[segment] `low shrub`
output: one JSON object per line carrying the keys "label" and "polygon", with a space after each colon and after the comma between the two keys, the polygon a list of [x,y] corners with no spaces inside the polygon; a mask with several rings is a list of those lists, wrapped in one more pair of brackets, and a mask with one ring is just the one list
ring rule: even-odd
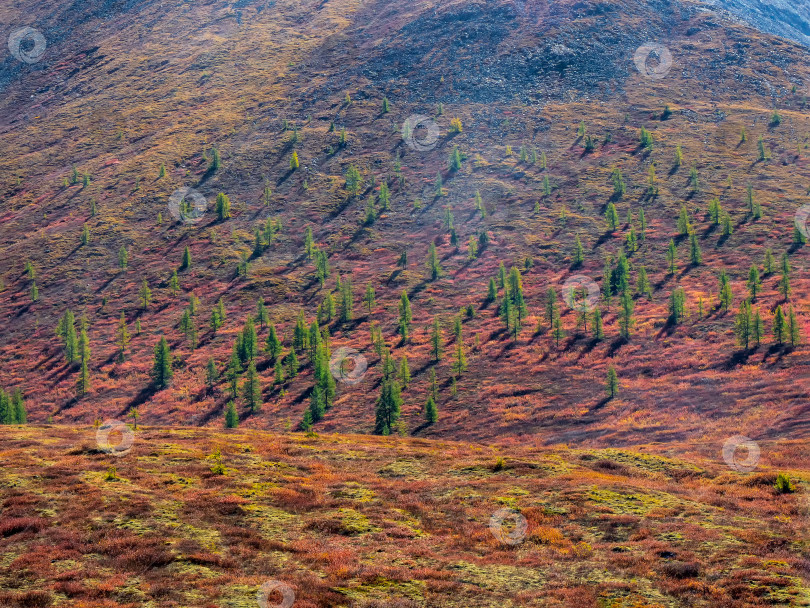
{"label": "low shrub", "polygon": [[784,473],[779,473],[776,478],[774,486],[778,494],[782,494],[791,493],[795,491],[794,485],[792,484],[788,475]]}
{"label": "low shrub", "polygon": [[692,562],[671,561],[664,564],[661,568],[663,574],[671,578],[680,579],[697,577],[700,573],[699,564]]}

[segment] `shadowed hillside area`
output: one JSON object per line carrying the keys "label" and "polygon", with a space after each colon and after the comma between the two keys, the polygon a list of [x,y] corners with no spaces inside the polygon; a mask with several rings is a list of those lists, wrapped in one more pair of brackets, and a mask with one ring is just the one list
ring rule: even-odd
{"label": "shadowed hillside area", "polygon": [[[810,319],[807,240],[810,235],[810,53],[806,15],[800,4],[678,0],[314,0],[23,2],[0,5],[0,146],[0,418],[0,452],[10,467],[0,475],[0,597],[15,605],[136,606],[242,606],[269,574],[289,566],[298,606],[428,606],[541,605],[618,607],[809,605],[803,514],[808,473],[799,445],[810,436]],[[482,521],[500,507],[525,517],[533,544],[500,542]],[[118,459],[85,444],[109,428],[132,431],[137,448]],[[336,493],[400,464],[408,470],[338,497]],[[163,555],[161,564],[122,564],[128,552]],[[225,468],[208,474],[210,458],[219,447]],[[63,476],[81,499],[63,500]],[[103,536],[119,547],[88,551]],[[10,580],[19,569],[29,577],[16,587]],[[187,587],[170,589],[167,580],[179,576]],[[677,460],[676,475],[658,457]]]}

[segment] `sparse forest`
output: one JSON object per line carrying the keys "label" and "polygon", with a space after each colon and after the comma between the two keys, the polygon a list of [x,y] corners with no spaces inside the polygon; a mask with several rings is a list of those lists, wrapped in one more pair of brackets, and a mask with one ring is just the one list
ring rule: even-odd
{"label": "sparse forest", "polygon": [[[37,27],[11,35],[0,104],[0,248],[0,433],[11,468],[0,477],[0,604],[18,606],[237,606],[248,595],[235,567],[268,553],[295,564],[299,606],[549,605],[625,608],[715,604],[719,606],[806,605],[805,533],[795,533],[810,473],[794,442],[805,439],[810,387],[810,320],[807,240],[810,214],[810,48],[683,0],[659,11],[652,2],[416,2],[384,5],[337,0],[311,7],[280,3],[87,5],[50,12],[26,0],[0,14]],[[528,544],[493,543],[487,524],[496,508],[526,519]],[[724,442],[736,437],[756,440],[761,470],[722,469]],[[172,591],[169,577],[227,580],[227,591]],[[135,442],[133,453],[88,446],[109,432]],[[98,546],[98,570],[73,575],[91,545]],[[361,547],[363,538],[381,542],[385,568]],[[64,491],[88,483],[71,511]],[[46,533],[50,566],[35,556]],[[12,590],[9,570],[19,570],[27,582]],[[66,487],[58,496],[42,486],[44,478]],[[68,462],[93,469],[81,477]],[[747,547],[735,562],[731,545]]]}

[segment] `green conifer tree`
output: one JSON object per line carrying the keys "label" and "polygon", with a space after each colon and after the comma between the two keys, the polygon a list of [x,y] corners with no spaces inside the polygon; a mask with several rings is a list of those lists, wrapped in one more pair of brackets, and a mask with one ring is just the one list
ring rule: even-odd
{"label": "green conifer tree", "polygon": [[180,270],[190,269],[192,261],[189,247],[187,245],[184,249],[183,255],[180,267]]}
{"label": "green conifer tree", "polygon": [[27,414],[21,389],[17,388],[14,391],[9,407],[9,408],[14,410],[14,424],[27,424]]}
{"label": "green conifer tree", "polygon": [[164,336],[162,336],[154,349],[154,360],[151,374],[153,385],[158,390],[167,388],[172,377],[172,356],[167,342]]}
{"label": "green conifer tree", "polygon": [[234,401],[230,400],[226,407],[224,423],[227,429],[237,428],[239,420]]}
{"label": "green conifer tree", "polygon": [[606,211],[605,216],[608,226],[609,231],[612,232],[616,231],[619,221],[618,213],[615,206],[612,202],[609,203]]}
{"label": "green conifer tree", "polygon": [[278,337],[275,325],[270,325],[269,327],[267,339],[266,338],[265,352],[269,355],[272,360],[276,360],[282,352],[282,344]]}
{"label": "green conifer tree", "polygon": [[801,333],[797,318],[794,311],[793,306],[790,306],[788,311],[787,324],[787,335],[792,347],[799,345],[801,338]]}
{"label": "green conifer tree", "polygon": [[400,363],[398,374],[401,386],[403,390],[407,388],[410,382],[411,377],[409,368],[408,363],[407,356],[403,356],[403,357]]}
{"label": "green conifer tree", "polygon": [[628,291],[625,291],[621,297],[621,309],[619,321],[620,325],[620,336],[625,339],[629,339],[631,334],[631,330],[634,324],[633,315],[634,306],[632,297]]}
{"label": "green conifer tree", "polygon": [[603,320],[599,309],[598,307],[593,310],[592,327],[593,337],[595,341],[600,341],[604,339]]}
{"label": "green conifer tree", "polygon": [[219,379],[219,374],[217,369],[216,364],[213,358],[209,358],[206,365],[206,382],[207,392],[212,392],[215,386]]}
{"label": "green conifer tree", "polygon": [[217,215],[219,221],[223,221],[231,217],[230,211],[231,205],[229,197],[225,193],[220,192],[217,197],[216,202],[215,208]]}
{"label": "green conifer tree", "polygon": [[751,307],[749,301],[744,299],[740,306],[735,322],[735,332],[739,345],[746,350],[748,349],[751,337],[752,322]]}
{"label": "green conifer tree", "polygon": [[139,296],[141,307],[144,311],[147,309],[152,300],[152,293],[150,288],[149,288],[147,280],[143,279],[139,292]]}
{"label": "green conifer tree", "polygon": [[792,290],[790,281],[791,269],[787,253],[783,253],[781,260],[781,276],[778,287],[780,293],[785,300],[789,298]]}
{"label": "green conifer tree", "polygon": [[389,435],[392,430],[399,419],[402,402],[399,383],[392,379],[384,379],[381,386],[380,396],[377,401],[375,409],[375,427],[374,432],[383,435]]}
{"label": "green conifer tree", "polygon": [[757,300],[756,299],[761,290],[761,281],[759,272],[758,267],[753,263],[749,271],[748,285],[749,291],[751,297],[751,301]]}
{"label": "green conifer tree", "polygon": [[609,399],[614,399],[617,395],[619,386],[617,373],[613,365],[609,366],[607,374],[606,391]]}
{"label": "green conifer tree", "polygon": [[728,311],[730,308],[733,300],[733,296],[730,281],[725,271],[721,271],[720,280],[719,298],[722,311]]}
{"label": "green conifer tree", "polygon": [[430,277],[433,281],[437,280],[443,273],[436,248],[435,243],[431,242],[429,246],[428,258],[426,264],[429,271]]}
{"label": "green conifer tree", "polygon": [[243,370],[241,360],[239,354],[239,341],[237,340],[232,351],[225,373],[225,376],[229,386],[232,398],[236,399],[238,395],[238,383]]}
{"label": "green conifer tree", "polygon": [[370,281],[367,284],[366,291],[364,297],[364,302],[366,306],[369,315],[376,304],[375,291]]}
{"label": "green conifer tree", "polygon": [[433,396],[429,396],[426,403],[425,408],[425,414],[426,420],[428,424],[435,424],[438,419],[438,412],[436,404],[434,400]]}
{"label": "green conifer tree", "polygon": [[691,231],[690,236],[690,261],[693,266],[698,266],[702,264],[702,255],[696,233],[693,231]]}
{"label": "green conifer tree", "polygon": [[403,290],[401,296],[399,304],[399,312],[398,331],[401,336],[403,341],[407,341],[408,339],[410,327],[412,320],[412,314],[410,302],[406,290]]}
{"label": "green conifer tree", "polygon": [[774,338],[777,344],[781,346],[784,343],[786,335],[786,328],[785,317],[781,306],[777,306],[774,316],[773,329]]}
{"label": "green conifer tree", "polygon": [[262,401],[261,389],[259,377],[253,359],[249,363],[242,389],[245,402],[251,413],[255,413],[261,409]]}
{"label": "green conifer tree", "polygon": [[572,262],[572,267],[576,268],[580,267],[583,263],[584,259],[584,250],[578,233],[575,238],[574,251]]}

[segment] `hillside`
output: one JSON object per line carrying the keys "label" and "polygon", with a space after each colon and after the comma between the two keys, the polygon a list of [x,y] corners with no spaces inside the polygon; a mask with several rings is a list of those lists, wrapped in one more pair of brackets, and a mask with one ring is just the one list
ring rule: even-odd
{"label": "hillside", "polygon": [[[501,449],[439,441],[353,436],[274,435],[253,430],[138,429],[129,452],[117,458],[100,450],[92,429],[45,426],[0,430],[0,482],[3,516],[0,520],[0,603],[11,608],[46,605],[103,608],[143,606],[255,607],[259,596],[269,606],[321,607],[534,606],[577,608],[614,608],[810,606],[806,584],[808,459],[803,442],[763,444],[764,459],[757,473],[739,474],[717,464],[712,447],[677,447],[682,456],[671,458],[661,445],[625,450],[546,449],[529,446]],[[778,495],[772,486],[776,470],[787,471],[802,493]],[[510,525],[519,510],[518,528]]]}
{"label": "hillside", "polygon": [[[794,241],[794,215],[808,200],[808,120],[805,110],[810,50],[708,13],[700,3],[655,1],[531,2],[268,2],[19,3],[0,7],[2,22],[37,27],[48,42],[43,55],[31,64],[5,54],[0,65],[0,168],[1,386],[24,390],[31,422],[82,423],[139,413],[142,424],[221,427],[230,392],[224,377],[235,338],[261,296],[288,352],[299,310],[309,324],[339,277],[353,285],[353,319],[325,321],[333,354],[343,347],[357,350],[370,366],[358,384],[339,383],[334,403],[314,428],[320,433],[370,433],[383,368],[369,335],[375,321],[397,367],[406,355],[412,379],[402,393],[404,432],[428,438],[580,445],[680,442],[698,437],[716,446],[735,433],[761,440],[807,436],[809,347],[773,338],[772,319],[778,305],[808,332],[807,249]],[[272,357],[261,352],[256,359],[262,394],[260,411],[249,411],[241,394],[235,399],[242,426],[280,431],[298,427],[312,398],[313,369],[302,352],[298,376],[276,383]],[[629,338],[621,338],[619,296],[600,302],[605,337],[595,340],[562,298],[566,280],[584,275],[602,290],[606,258],[613,264],[625,249],[634,308]],[[528,312],[514,337],[496,313],[505,293],[484,301],[500,263],[520,269]],[[67,361],[55,329],[67,308],[87,319],[89,388],[77,394],[80,365]],[[766,327],[760,346],[741,347],[733,332],[753,264],[763,278],[754,302]],[[196,222],[174,221],[169,196],[187,186],[205,197],[207,210]],[[173,377],[164,390],[149,385],[154,349],[162,334],[171,348]],[[328,259],[329,275],[322,287],[304,243],[307,226]],[[461,326],[467,370],[454,373],[454,317],[469,304]],[[549,287],[556,289],[563,334],[557,341],[544,314]],[[402,290],[408,293],[413,319],[407,341],[396,335]],[[650,41],[666,46],[670,56],[654,53],[643,74],[636,67],[637,51]],[[193,321],[196,346],[179,326],[192,293],[200,301]],[[432,369],[437,377],[438,422],[424,423]],[[682,286],[686,308],[678,323],[667,322],[670,297]],[[403,139],[403,124],[420,114],[431,131],[417,130],[413,147]],[[444,357],[437,363],[431,357],[431,325],[441,322]],[[436,247],[443,273],[433,281],[425,267],[431,241]],[[729,278],[733,299],[727,311],[718,302],[720,272]],[[121,362],[116,339],[121,312],[131,337]],[[731,235],[710,219],[709,204],[718,197]],[[605,380],[611,365],[620,376],[617,398],[606,399]],[[214,205],[219,192],[229,195],[232,217],[218,220]],[[789,297],[779,293],[783,253],[791,265]],[[214,334],[208,321],[220,298],[228,317]],[[271,220],[282,228],[256,248],[254,234]],[[648,272],[652,298],[634,293],[642,266]],[[212,391],[204,387],[209,358],[221,376]],[[377,294],[370,312],[361,301],[369,282]],[[677,230],[682,204],[694,238]],[[676,246],[675,273],[668,272],[667,251],[671,240]],[[620,220],[613,230],[604,218],[612,203]],[[355,192],[346,183],[351,166],[361,175]],[[144,309],[138,297],[145,279],[152,299]],[[690,241],[698,242],[702,263],[690,262]],[[484,245],[471,260],[466,247],[471,237]],[[462,166],[452,171],[448,159],[458,146]],[[576,236],[583,245],[583,264],[574,265]],[[611,176],[621,170],[624,191],[617,194]],[[773,272],[765,270],[765,250],[773,250]],[[749,183],[761,217],[746,202]],[[390,193],[389,209],[381,202],[382,183]],[[641,145],[641,127],[652,133],[647,147]],[[371,199],[376,221],[363,222]],[[638,241],[631,252],[625,245],[632,230]],[[179,293],[172,294],[172,271],[177,270]],[[192,263],[180,268],[186,246]],[[475,209],[478,191],[486,214]],[[269,329],[258,327],[262,345]]]}
{"label": "hillside", "polygon": [[794,40],[805,45],[810,45],[810,4],[805,0],[798,0],[794,2],[783,0],[772,0],[768,2],[761,2],[754,0],[707,0],[708,4],[725,9],[737,15],[759,29]]}

